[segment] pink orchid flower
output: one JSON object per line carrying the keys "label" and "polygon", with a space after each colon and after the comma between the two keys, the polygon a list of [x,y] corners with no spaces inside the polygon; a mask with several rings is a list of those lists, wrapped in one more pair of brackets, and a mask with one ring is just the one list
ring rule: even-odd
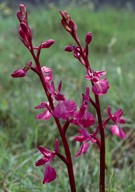
{"label": "pink orchid flower", "polygon": [[83,126],[81,127],[87,128],[93,125],[95,121],[94,116],[89,112],[88,112],[87,108],[88,110],[88,105],[90,101],[89,98],[90,91],[89,87],[86,87],[86,94],[82,94],[82,103],[80,108],[79,111],[75,112],[72,123],[78,126]]}
{"label": "pink orchid flower", "polygon": [[70,118],[68,117],[73,117],[75,110],[76,112],[77,107],[76,103],[72,100],[67,100],[63,101],[59,101],[59,102],[56,106],[54,110],[54,116],[57,118],[67,119],[66,120]]}
{"label": "pink orchid flower", "polygon": [[46,148],[44,148],[41,146],[39,146],[37,147],[39,151],[43,154],[43,157],[40,159],[35,163],[36,166],[40,166],[45,164],[45,170],[44,175],[43,184],[52,182],[52,181],[56,179],[57,176],[56,173],[55,169],[51,166],[50,165],[51,161],[53,160],[55,156],[58,151],[59,147],[59,143],[57,138],[56,140],[55,145],[55,150],[51,152],[51,151]]}
{"label": "pink orchid flower", "polygon": [[115,125],[113,125],[111,126],[111,130],[112,134],[116,135],[117,136],[122,139],[125,139],[126,137],[126,135],[124,131],[119,127],[119,124],[124,124],[126,123],[125,119],[121,118],[123,114],[123,110],[122,109],[118,109],[114,114],[111,113],[111,109],[109,105],[108,110],[108,114],[109,118],[113,121]]}
{"label": "pink orchid flower", "polygon": [[91,72],[93,73],[88,72],[88,75],[85,76],[85,78],[91,81],[92,81],[93,84],[92,89],[93,93],[97,95],[102,95],[106,94],[109,88],[109,84],[107,78],[100,79],[100,77],[104,76],[105,74],[106,76],[106,72],[104,71],[94,71],[96,72]]}
{"label": "pink orchid flower", "polygon": [[89,134],[87,130],[83,128],[80,130],[79,131],[80,135],[79,136],[75,136],[73,140],[75,141],[82,142],[82,144],[79,150],[75,155],[75,157],[77,157],[81,155],[86,153],[88,149],[89,145],[88,142],[90,141],[92,144],[96,142],[96,139],[93,138],[91,134]]}
{"label": "pink orchid flower", "polygon": [[47,120],[51,118],[52,114],[50,111],[51,111],[50,107],[48,102],[41,102],[40,105],[36,106],[35,109],[39,109],[43,108],[46,110],[36,116],[36,118],[40,120],[40,119],[45,120]]}
{"label": "pink orchid flower", "polygon": [[56,93],[54,83],[52,80],[51,84],[48,84],[48,88],[52,96],[58,101],[63,101],[67,99],[65,98],[64,94],[61,93],[62,84],[62,80],[59,84],[58,87],[57,91],[58,90]]}
{"label": "pink orchid flower", "polygon": [[52,69],[45,66],[44,66],[41,68],[45,81],[48,82],[52,80]]}
{"label": "pink orchid flower", "polygon": [[84,127],[85,128],[87,128],[93,125],[95,121],[94,117],[89,111],[88,113],[87,109],[83,106],[82,105],[79,111],[75,113],[74,118],[72,122],[74,124],[78,126],[80,126],[80,125]]}

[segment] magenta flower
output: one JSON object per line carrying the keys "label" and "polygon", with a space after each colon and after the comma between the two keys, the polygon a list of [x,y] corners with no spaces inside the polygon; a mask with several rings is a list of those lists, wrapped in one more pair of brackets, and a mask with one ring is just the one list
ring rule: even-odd
{"label": "magenta flower", "polygon": [[52,80],[52,69],[50,68],[46,68],[48,67],[44,66],[41,68],[45,81],[48,82]]}
{"label": "magenta flower", "polygon": [[88,149],[89,145],[88,142],[90,141],[92,144],[96,142],[96,139],[93,138],[91,134],[89,134],[87,130],[82,128],[83,129],[79,130],[80,135],[79,136],[75,136],[74,139],[74,141],[82,142],[82,144],[79,150],[75,155],[75,157],[79,156],[86,153]]}
{"label": "magenta flower", "polygon": [[91,73],[89,72],[87,73],[89,74],[84,77],[89,80],[93,83],[92,90],[94,94],[98,95],[102,95],[106,94],[109,88],[109,84],[107,78],[100,79],[100,77],[104,76],[106,73],[105,71],[96,71]]}
{"label": "magenta flower", "polygon": [[86,94],[82,94],[82,103],[80,108],[79,111],[75,112],[72,123],[78,126],[80,126],[84,128],[87,128],[93,125],[95,121],[94,116],[89,112],[88,112],[87,108],[88,110],[88,105],[90,101],[89,99],[90,99],[89,95],[90,91],[88,87],[86,87]]}
{"label": "magenta flower", "polygon": [[48,84],[48,88],[52,96],[58,101],[63,101],[67,99],[65,97],[64,94],[61,93],[62,83],[61,81],[59,84],[57,89],[57,93],[55,90],[54,83],[52,80],[51,84]]}
{"label": "magenta flower", "polygon": [[95,82],[92,88],[93,93],[97,95],[102,95],[106,94],[109,88],[109,84],[107,78],[105,78],[100,80],[96,82]]}
{"label": "magenta flower", "polygon": [[80,110],[74,114],[74,121],[73,119],[72,123],[78,126],[83,126],[81,127],[87,128],[93,125],[95,121],[94,116],[89,112],[87,110],[84,106],[81,106]]}
{"label": "magenta flower", "polygon": [[59,101],[59,102],[56,106],[54,110],[54,116],[57,118],[67,119],[66,120],[70,117],[73,117],[74,113],[75,112],[77,108],[76,103],[72,100],[66,100],[64,101]]}
{"label": "magenta flower", "polygon": [[124,124],[126,123],[125,119],[121,118],[123,114],[123,110],[122,109],[118,109],[114,114],[111,113],[111,109],[109,105],[108,110],[108,114],[109,118],[113,121],[115,125],[111,126],[111,130],[112,134],[116,135],[117,136],[122,139],[125,139],[126,138],[126,134],[125,133],[119,126],[120,124]]}
{"label": "magenta flower", "polygon": [[87,153],[88,147],[89,149],[89,145],[86,141],[84,142],[83,143],[79,149],[79,150],[75,155],[75,157],[81,156],[83,154]]}
{"label": "magenta flower", "polygon": [[35,164],[36,166],[40,166],[45,164],[45,170],[44,175],[43,184],[52,182],[52,181],[56,179],[57,175],[56,176],[56,172],[54,168],[50,166],[51,161],[53,160],[55,156],[58,151],[59,147],[59,143],[57,139],[56,138],[55,146],[55,150],[51,152],[51,151],[47,149],[40,146],[37,147],[39,151],[43,154],[43,158],[39,159]]}
{"label": "magenta flower", "polygon": [[45,120],[47,120],[51,118],[52,114],[50,111],[51,111],[50,107],[48,102],[41,102],[40,105],[36,106],[35,109],[39,109],[43,108],[46,110],[36,116],[36,118],[40,120],[40,119]]}

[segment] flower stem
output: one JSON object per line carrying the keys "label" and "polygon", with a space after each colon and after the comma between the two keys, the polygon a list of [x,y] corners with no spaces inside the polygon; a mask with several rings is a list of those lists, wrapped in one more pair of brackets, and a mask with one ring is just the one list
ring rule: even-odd
{"label": "flower stem", "polygon": [[99,99],[98,95],[95,95],[95,98],[97,106],[97,112],[99,127],[101,139],[100,154],[100,182],[99,191],[101,192],[105,192],[105,138],[103,125],[101,115],[101,113]]}
{"label": "flower stem", "polygon": [[[72,159],[69,146],[65,133],[67,128],[68,128],[69,124],[69,122],[66,123],[63,129],[62,129],[59,119],[54,117],[55,122],[58,128],[59,133],[61,137],[63,145],[65,151],[66,157],[67,162],[63,161],[66,164],[68,172],[69,180],[71,191],[72,192],[76,192],[76,188],[74,175]],[[31,53],[33,57],[39,71],[39,76],[43,87],[49,102],[52,109],[52,110],[54,109],[53,102],[52,98],[51,98],[49,93],[48,92],[45,80],[42,73],[40,64],[39,60],[39,56],[36,57],[32,48],[31,51],[32,49]]]}
{"label": "flower stem", "polygon": [[71,192],[76,192],[76,188],[74,175],[73,166],[71,155],[69,147],[66,136],[64,135],[63,134],[62,138],[65,151],[68,162],[67,165],[69,180],[70,184]]}
{"label": "flower stem", "polygon": [[62,127],[61,126],[59,121],[56,117],[55,120],[55,121],[57,125],[62,141],[66,156],[67,161],[66,165],[67,167],[69,180],[71,192],[76,192],[76,187],[74,174],[73,167],[72,159],[69,146],[65,133],[65,130],[60,128]]}

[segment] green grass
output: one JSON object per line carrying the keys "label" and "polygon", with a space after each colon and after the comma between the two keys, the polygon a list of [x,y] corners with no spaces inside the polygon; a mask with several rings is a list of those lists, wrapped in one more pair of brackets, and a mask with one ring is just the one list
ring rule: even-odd
{"label": "green grass", "polygon": [[[0,112],[0,181],[1,191],[22,192],[26,192],[30,191],[34,192],[45,191],[69,192],[69,186],[66,169],[62,162],[56,161],[53,165],[57,168],[58,178],[52,184],[43,186],[42,184],[43,172],[43,168],[38,168],[34,166],[34,162],[40,157],[35,147],[38,145],[50,146],[51,150],[55,139],[58,135],[57,130],[52,120],[48,122],[38,121],[34,118],[38,112],[33,108],[45,99],[39,80],[30,72],[26,78],[14,80],[10,76],[11,72],[18,68],[22,67],[31,60],[31,56],[20,42],[17,34],[18,24],[17,20],[14,15],[10,17],[0,17]],[[97,70],[106,69],[108,78],[111,86],[108,95],[101,97],[103,117],[106,117],[106,109],[109,103],[114,111],[120,107],[124,108],[127,125],[124,127],[127,132],[127,140],[123,141],[111,136],[109,131],[106,129],[107,139],[107,153],[106,157],[107,169],[107,192],[133,192],[135,188],[134,151],[135,141],[134,143],[135,115],[135,93],[134,84],[135,78],[134,74],[135,68],[135,30],[135,13],[125,10],[116,10],[111,8],[94,12],[86,8],[69,7],[68,10],[78,26],[78,32],[83,45],[84,44],[85,34],[90,30],[93,34],[93,41],[90,47],[90,58],[92,67]],[[65,46],[73,41],[60,25],[60,17],[55,7],[48,10],[36,10],[30,8],[29,20],[33,33],[35,45],[43,41],[52,38],[56,40],[56,44],[52,47],[44,52],[41,57],[41,63],[53,68],[54,77],[56,84],[63,79],[63,91],[69,99],[75,99],[79,105],[81,98],[78,97],[83,91],[88,82],[84,80],[85,71],[72,56],[72,54],[63,51]],[[99,154],[97,149],[92,145],[88,154],[82,157],[73,159],[75,169],[77,188],[77,192],[98,191],[99,159]],[[72,152],[74,154],[78,150],[79,146],[71,142]],[[76,129],[70,129],[69,136],[76,134]]]}

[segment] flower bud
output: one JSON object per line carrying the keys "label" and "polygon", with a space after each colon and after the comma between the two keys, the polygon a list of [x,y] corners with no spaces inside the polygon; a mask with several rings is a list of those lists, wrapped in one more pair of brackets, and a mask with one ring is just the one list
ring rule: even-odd
{"label": "flower bud", "polygon": [[21,22],[29,23],[27,21],[27,13],[26,6],[24,4],[20,4],[20,9],[17,13],[18,20]]}
{"label": "flower bud", "polygon": [[26,71],[23,69],[19,69],[17,70],[16,70],[10,75],[14,78],[20,78],[25,76],[26,75]]}
{"label": "flower bud", "polygon": [[65,47],[65,51],[70,52],[72,52],[74,49],[75,48],[71,45]]}
{"label": "flower bud", "polygon": [[47,41],[42,43],[41,46],[41,48],[48,48],[53,45],[55,41],[52,39],[51,39],[47,40]]}
{"label": "flower bud", "polygon": [[89,45],[92,40],[92,33],[90,32],[89,31],[86,35],[85,43],[88,45],[88,43]]}

